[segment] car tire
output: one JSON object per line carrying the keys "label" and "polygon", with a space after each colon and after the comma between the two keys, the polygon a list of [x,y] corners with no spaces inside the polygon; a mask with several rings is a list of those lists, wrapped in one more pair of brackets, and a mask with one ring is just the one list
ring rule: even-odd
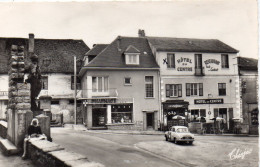
{"label": "car tire", "polygon": [[191,141],[190,140],[189,145],[192,145],[193,143],[193,141]]}

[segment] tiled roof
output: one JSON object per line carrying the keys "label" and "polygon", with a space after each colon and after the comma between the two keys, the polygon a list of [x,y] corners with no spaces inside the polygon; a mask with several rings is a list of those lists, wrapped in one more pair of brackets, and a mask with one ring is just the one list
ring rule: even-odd
{"label": "tiled roof", "polygon": [[238,59],[239,67],[240,70],[258,70],[258,60],[256,59],[243,57],[239,57]]}
{"label": "tiled roof", "polygon": [[95,45],[94,45],[92,49],[87,52],[86,55],[92,55],[96,56],[97,55],[104,49],[109,45],[107,44],[97,44]]}
{"label": "tiled roof", "polygon": [[235,49],[218,40],[214,39],[202,39],[182,38],[178,38],[160,37],[147,37],[150,44],[154,47],[155,47],[157,51],[179,52],[195,52],[214,53],[236,53],[239,52]]}
{"label": "tiled roof", "polygon": [[[39,39],[35,38],[35,52],[39,57],[39,62],[40,68],[42,73],[73,73],[74,68],[73,63],[73,56],[75,55],[79,60],[83,60],[84,55],[89,51],[89,47],[81,40],[63,39]],[[24,38],[0,38],[0,73],[8,73],[8,61],[10,54],[10,49],[11,45],[15,44],[16,45],[21,44],[25,46],[25,63],[27,66],[29,57],[27,57],[28,39]],[[79,64],[78,71],[82,61],[78,61],[78,66]]]}
{"label": "tiled roof", "polygon": [[126,49],[124,53],[140,53],[140,51],[138,49],[131,45],[129,45],[127,49]]}
{"label": "tiled roof", "polygon": [[[121,37],[119,36],[96,57],[87,65],[84,67],[100,67],[121,68],[159,68],[158,64],[157,64],[150,48],[148,42],[146,38],[132,37]],[[137,49],[140,53],[139,58],[140,58],[139,65],[127,65],[125,62],[125,57],[124,53],[126,49],[131,45]]]}

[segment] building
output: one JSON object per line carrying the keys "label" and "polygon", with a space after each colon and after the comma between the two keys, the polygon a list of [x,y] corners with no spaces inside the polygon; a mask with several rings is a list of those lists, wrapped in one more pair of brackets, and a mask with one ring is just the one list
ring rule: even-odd
{"label": "building", "polygon": [[[74,101],[74,82],[73,77],[74,73],[73,64],[73,56],[76,56],[79,61],[77,61],[78,68],[78,72],[85,54],[89,51],[89,47],[81,40],[63,39],[34,39],[34,35],[30,33],[29,39],[23,38],[0,38],[0,85],[1,83],[0,92],[0,114],[1,118],[5,118],[5,112],[7,104],[8,79],[8,73],[7,69],[9,56],[10,46],[13,44],[21,44],[25,46],[25,56],[28,53],[29,41],[30,40],[35,52],[39,58],[39,65],[41,70],[42,76],[42,89],[40,93],[38,98],[45,97],[51,97],[46,100],[39,100],[39,102],[41,109],[45,109],[47,105],[45,104],[50,104],[52,114],[63,113],[64,117],[64,122],[68,123],[73,122],[74,108],[73,109]],[[78,79],[78,86],[80,86],[80,82]]]}
{"label": "building", "polygon": [[239,70],[240,85],[241,99],[241,103],[243,116],[242,131],[240,132],[245,133],[254,134],[258,134],[258,124],[259,126],[258,117],[259,112],[258,107],[258,90],[259,92],[258,85],[258,60],[256,59],[241,57],[238,58]]}
{"label": "building", "polygon": [[179,121],[179,124],[187,125],[188,122],[198,122],[201,117],[205,118],[206,122],[211,122],[214,117],[220,117],[224,118],[224,126],[226,131],[232,131],[232,118],[241,118],[239,95],[239,82],[237,62],[237,55],[238,51],[218,40],[212,39],[169,38],[163,37],[147,37],[151,48],[157,62],[160,67],[160,96],[162,115],[160,115],[164,128],[174,125],[178,123],[173,117],[178,115],[186,118],[185,120]]}
{"label": "building", "polygon": [[80,74],[82,85],[82,97],[81,99],[84,111],[83,115],[85,123],[88,128],[94,128],[105,127],[109,129],[132,129],[137,130],[158,129],[159,121],[159,108],[160,103],[159,98],[159,67],[155,60],[146,38],[140,37],[124,37],[118,36],[112,43],[98,50],[99,45],[94,46],[94,48],[87,53],[87,57],[85,59],[85,66],[81,68]]}

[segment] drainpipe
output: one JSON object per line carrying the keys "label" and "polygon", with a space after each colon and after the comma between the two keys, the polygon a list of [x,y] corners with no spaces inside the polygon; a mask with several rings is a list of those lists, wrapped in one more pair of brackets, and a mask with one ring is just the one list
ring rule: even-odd
{"label": "drainpipe", "polygon": [[159,84],[158,82],[159,90],[159,97],[158,95],[159,99],[158,97],[159,107],[159,117],[160,121],[159,119],[160,124],[160,128],[162,131],[161,123],[162,121],[164,126],[164,121],[163,123],[164,120],[162,111],[161,106],[161,79],[160,74],[160,70],[159,68],[158,74],[158,78],[160,78],[158,80]]}
{"label": "drainpipe", "polygon": [[77,72],[75,71],[77,71],[76,66],[76,56],[74,56],[74,122],[75,120],[74,124],[76,125],[77,124],[76,119],[77,105],[77,99],[76,98],[77,94],[76,79]]}

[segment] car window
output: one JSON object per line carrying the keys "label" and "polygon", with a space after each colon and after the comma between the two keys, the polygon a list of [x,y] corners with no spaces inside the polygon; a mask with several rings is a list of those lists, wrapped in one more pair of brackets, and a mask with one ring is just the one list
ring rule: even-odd
{"label": "car window", "polygon": [[189,132],[187,128],[179,128],[178,127],[177,132],[182,133],[184,133]]}
{"label": "car window", "polygon": [[175,128],[171,128],[173,129],[171,131],[175,132]]}

